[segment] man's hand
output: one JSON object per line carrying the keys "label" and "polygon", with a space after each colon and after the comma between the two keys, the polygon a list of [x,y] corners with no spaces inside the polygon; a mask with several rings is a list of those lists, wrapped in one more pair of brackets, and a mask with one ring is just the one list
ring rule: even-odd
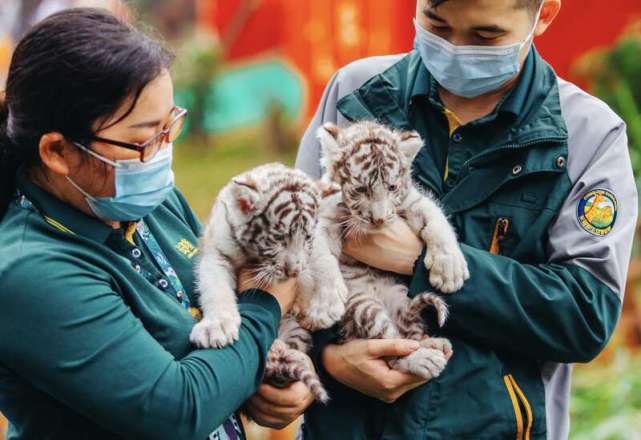
{"label": "man's hand", "polygon": [[419,342],[400,339],[394,340],[374,339],[376,340],[355,340],[342,345],[328,345],[325,349],[322,356],[325,368],[333,377],[343,384],[360,392],[388,403],[392,403],[408,391],[425,383],[425,379],[391,369],[384,358],[389,357],[407,356],[420,347]]}
{"label": "man's hand", "polygon": [[414,264],[423,249],[424,243],[420,240],[403,220],[398,220],[392,224],[370,232],[358,240],[349,237],[344,243],[343,248],[344,253],[368,265],[383,270],[408,275],[413,273]]}
{"label": "man's hand", "polygon": [[301,382],[295,382],[285,388],[277,388],[267,384],[262,384],[258,389],[257,393],[252,396],[246,403],[246,408],[249,415],[259,425],[275,429],[282,429],[298,418],[313,401],[314,397],[308,388]]}

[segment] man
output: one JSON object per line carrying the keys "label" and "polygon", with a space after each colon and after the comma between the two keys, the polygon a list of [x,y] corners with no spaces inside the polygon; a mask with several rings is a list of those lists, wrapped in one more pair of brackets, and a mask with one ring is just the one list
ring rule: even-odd
{"label": "man", "polygon": [[[405,55],[363,59],[340,69],[331,80],[298,152],[297,166],[317,178],[321,174],[317,128],[327,121],[343,126],[354,120],[375,119],[399,129],[416,129],[426,142],[412,166],[415,183],[437,195],[457,230],[472,276],[460,291],[446,298],[451,308],[451,318],[439,334],[452,340],[455,352],[441,376],[424,384],[413,377],[390,376],[368,344],[358,341],[341,346],[333,345],[333,332],[317,334],[315,362],[333,397],[328,407],[314,405],[306,412],[303,433],[307,438],[317,438],[542,439],[566,439],[569,431],[568,405],[572,362],[589,362],[605,347],[619,318],[637,214],[637,195],[628,153],[625,124],[605,104],[556,76],[532,45],[533,38],[544,33],[559,12],[561,0],[417,0],[415,50]],[[351,245],[348,252],[364,262],[385,268],[388,253],[397,256],[415,245],[400,222],[372,233],[359,246]],[[410,295],[430,289],[427,271],[417,262],[410,281]]]}

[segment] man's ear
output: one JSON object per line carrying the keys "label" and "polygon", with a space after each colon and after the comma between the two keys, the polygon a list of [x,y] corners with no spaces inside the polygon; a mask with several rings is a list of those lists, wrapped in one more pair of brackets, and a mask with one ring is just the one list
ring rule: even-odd
{"label": "man's ear", "polygon": [[61,133],[55,132],[51,132],[42,135],[39,142],[39,155],[44,165],[54,174],[62,176],[66,176],[70,174],[70,168],[79,158],[77,150],[73,150],[74,147],[69,143]]}
{"label": "man's ear", "polygon": [[258,185],[256,181],[250,176],[242,176],[232,179],[232,192],[238,208],[244,215],[248,215],[256,210],[260,197]]}
{"label": "man's ear", "polygon": [[561,0],[543,0],[543,4],[541,10],[539,19],[534,32],[535,37],[541,36],[547,29],[552,23],[560,11],[561,5]]}
{"label": "man's ear", "polygon": [[414,159],[424,144],[422,139],[419,134],[415,131],[404,131],[399,133],[400,141],[399,148],[410,164],[414,161]]}

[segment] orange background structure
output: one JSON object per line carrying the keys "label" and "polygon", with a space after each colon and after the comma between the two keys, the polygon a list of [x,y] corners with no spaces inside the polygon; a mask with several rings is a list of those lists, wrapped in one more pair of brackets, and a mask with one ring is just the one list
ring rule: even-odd
{"label": "orange background structure", "polygon": [[[200,24],[219,32],[228,61],[241,60],[267,54],[285,57],[301,71],[306,79],[309,102],[308,115],[313,112],[325,85],[335,70],[356,59],[368,56],[405,52],[412,48],[413,36],[412,18],[415,11],[416,0],[201,0],[199,7]],[[590,49],[612,43],[626,25],[634,19],[641,18],[641,0],[636,0],[569,0],[564,2],[560,15],[547,33],[536,41],[537,47],[562,77],[569,77],[570,66],[576,58]]]}

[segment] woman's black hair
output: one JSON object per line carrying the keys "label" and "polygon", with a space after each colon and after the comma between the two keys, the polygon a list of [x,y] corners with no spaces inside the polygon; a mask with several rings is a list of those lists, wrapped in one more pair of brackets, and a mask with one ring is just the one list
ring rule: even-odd
{"label": "woman's black hair", "polygon": [[93,133],[93,124],[109,119],[129,97],[134,97],[130,112],[144,87],[172,63],[173,55],[158,42],[105,10],[88,8],[76,8],[62,11],[49,17],[38,24],[18,43],[11,60],[4,97],[0,93],[0,220],[4,215],[16,189],[15,176],[19,168],[30,169],[41,164],[38,147],[41,136],[49,132],[61,132],[67,139],[79,141],[87,140]]}

